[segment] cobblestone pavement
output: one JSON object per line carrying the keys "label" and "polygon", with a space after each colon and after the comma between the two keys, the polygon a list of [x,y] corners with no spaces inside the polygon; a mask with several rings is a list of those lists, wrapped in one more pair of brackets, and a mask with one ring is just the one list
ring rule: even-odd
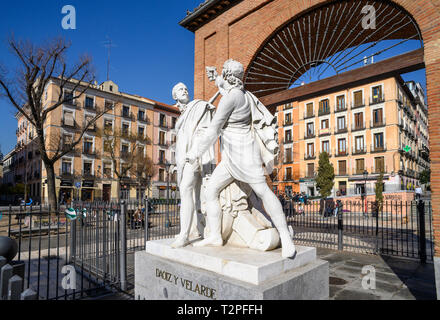
{"label": "cobblestone pavement", "polygon": [[[370,255],[360,254],[349,252],[342,252],[321,248],[317,248],[318,258],[328,261],[330,265],[330,300],[435,300],[436,296],[434,267],[432,263],[422,264],[415,260],[386,256]],[[362,274],[362,270],[364,266],[373,266],[375,270],[376,282],[376,289],[363,289],[362,284],[363,277],[367,274]]]}

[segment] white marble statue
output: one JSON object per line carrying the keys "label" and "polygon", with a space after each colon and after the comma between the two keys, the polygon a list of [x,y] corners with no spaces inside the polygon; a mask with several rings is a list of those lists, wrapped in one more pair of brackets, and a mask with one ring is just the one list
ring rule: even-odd
{"label": "white marble statue", "polygon": [[215,109],[213,105],[201,100],[190,101],[187,87],[183,83],[179,83],[172,89],[172,95],[181,114],[176,123],[175,129],[176,133],[176,146],[175,150],[177,171],[177,182],[179,186],[181,199],[180,216],[180,221],[181,231],[172,244],[172,247],[183,247],[189,243],[189,237],[192,226],[196,225],[199,233],[201,236],[203,231],[201,223],[200,200],[200,192],[202,181],[202,176],[209,172],[211,165],[214,160],[214,153],[213,146],[207,148],[190,163],[186,162],[186,154],[197,141],[195,134],[200,129],[208,126],[212,118],[212,114]]}
{"label": "white marble statue", "polygon": [[248,184],[257,196],[262,200],[265,210],[270,216],[279,233],[282,247],[282,257],[295,257],[296,251],[295,246],[291,238],[281,204],[278,199],[267,185],[265,174],[272,172],[274,159],[278,152],[277,134],[274,125],[274,117],[254,95],[243,88],[243,81],[244,70],[242,64],[231,59],[224,64],[221,76],[213,73],[212,69],[207,69],[211,78],[215,76],[215,82],[222,96],[215,114],[209,126],[201,129],[196,133],[197,143],[193,143],[186,156],[186,161],[190,164],[196,164],[198,160],[216,141],[221,134],[221,161],[214,170],[206,188],[206,200],[207,222],[210,231],[208,236],[202,241],[194,243],[194,246],[223,246],[222,229],[222,210],[219,198],[221,191],[235,180]]}

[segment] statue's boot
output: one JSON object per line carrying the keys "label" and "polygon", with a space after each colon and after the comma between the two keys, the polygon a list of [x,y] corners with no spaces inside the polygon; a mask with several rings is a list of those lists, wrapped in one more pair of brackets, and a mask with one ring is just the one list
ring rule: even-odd
{"label": "statue's boot", "polygon": [[171,245],[171,247],[176,248],[178,248],[186,246],[190,243],[188,239],[188,236],[180,234],[176,237],[176,238],[174,242]]}
{"label": "statue's boot", "polygon": [[209,236],[205,239],[201,241],[195,243],[192,245],[196,247],[209,246],[222,246],[223,244],[223,240],[221,234],[221,220],[219,216],[211,216],[207,215],[207,220],[209,227]]}
{"label": "statue's boot", "polygon": [[281,231],[280,234],[281,244],[282,250],[282,257],[285,258],[294,258],[296,255],[296,248],[290,235],[288,232],[286,233],[281,234]]}

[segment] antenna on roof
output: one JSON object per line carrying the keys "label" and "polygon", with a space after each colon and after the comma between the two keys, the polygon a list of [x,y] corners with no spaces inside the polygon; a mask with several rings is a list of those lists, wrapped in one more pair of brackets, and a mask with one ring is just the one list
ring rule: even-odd
{"label": "antenna on roof", "polygon": [[111,48],[116,46],[112,41],[108,35],[106,37],[107,40],[103,42],[102,42],[105,48],[106,46],[107,50],[107,82],[109,79],[110,61],[111,52]]}

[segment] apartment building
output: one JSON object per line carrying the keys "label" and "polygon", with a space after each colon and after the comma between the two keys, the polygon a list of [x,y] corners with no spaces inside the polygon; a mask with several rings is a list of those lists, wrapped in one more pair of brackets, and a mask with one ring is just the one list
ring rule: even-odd
{"label": "apartment building", "polygon": [[[288,193],[292,190],[304,192],[310,196],[319,195],[314,182],[318,167],[319,154],[324,151],[328,153],[336,174],[333,195],[361,195],[367,187],[367,193],[373,192],[379,173],[384,172],[384,186],[386,191],[412,190],[418,185],[420,172],[429,168],[429,144],[427,114],[427,108],[423,92],[419,84],[412,82],[405,84],[401,77],[397,76],[370,82],[329,92],[293,102],[292,106],[298,106],[296,110],[285,106],[278,107],[278,124],[284,123],[279,135],[284,153],[284,163],[278,175],[278,190]],[[295,118],[295,111],[298,115],[298,129],[295,128],[295,122],[289,123],[289,119]],[[292,186],[282,186],[289,178],[299,176],[299,179],[292,179]],[[292,164],[285,160],[293,158]],[[294,138],[298,131],[298,141]],[[299,165],[295,165],[297,158]]]}
{"label": "apartment building", "polygon": [[[100,85],[94,84],[81,97],[63,105],[50,113],[45,125],[46,147],[51,153],[67,146],[77,139],[87,123],[105,109],[107,112],[99,118],[94,126],[90,126],[81,139],[80,143],[70,152],[65,155],[55,164],[57,198],[69,203],[73,198],[85,201],[100,200],[108,201],[117,199],[119,194],[122,199],[141,199],[146,195],[156,197],[162,193],[160,187],[166,179],[161,172],[166,163],[172,163],[171,132],[172,125],[160,126],[156,119],[164,119],[164,123],[174,124],[179,114],[178,108],[136,95],[120,92],[117,84],[112,81],[106,81]],[[15,169],[17,177],[23,179],[20,158],[31,170],[27,170],[36,178],[34,187],[43,202],[47,200],[46,172],[33,143],[36,134],[28,134],[33,130],[21,114],[17,114],[18,126],[16,156],[18,163]],[[116,173],[121,173],[134,152],[152,161],[153,169],[150,174],[136,173],[130,170],[122,177],[118,177]],[[57,101],[60,93],[59,80],[55,78],[47,85],[43,103],[46,108]],[[79,92],[72,92],[74,85],[69,83],[61,94],[73,97]],[[171,188],[176,189],[175,179],[170,178]],[[32,158],[34,164],[28,164]],[[158,160],[161,156],[163,164]],[[80,86],[77,91],[85,88]],[[28,150],[33,150],[32,155]],[[115,163],[120,168],[115,168]]]}

